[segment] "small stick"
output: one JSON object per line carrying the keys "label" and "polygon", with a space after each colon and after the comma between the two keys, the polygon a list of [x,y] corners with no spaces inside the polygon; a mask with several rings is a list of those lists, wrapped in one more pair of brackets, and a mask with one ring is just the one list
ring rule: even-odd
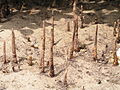
{"label": "small stick", "polygon": [[94,47],[93,58],[96,62],[97,60],[97,41],[98,29],[98,25],[96,25],[96,28],[95,39]]}
{"label": "small stick", "polygon": [[113,66],[115,66],[119,65],[118,60],[117,54],[116,53],[117,43],[117,39],[116,37],[115,44],[113,52],[113,56],[114,60],[113,62]]}
{"label": "small stick", "polygon": [[33,62],[33,60],[32,56],[29,56],[28,58],[28,62],[29,66],[32,66],[33,64],[32,60]]}
{"label": "small stick", "polygon": [[41,72],[44,73],[45,71],[44,63],[45,51],[45,21],[43,21],[43,37],[42,50],[42,55],[41,59],[42,67]]}
{"label": "small stick", "polygon": [[4,40],[3,45],[3,51],[4,63],[5,65],[7,63],[6,54],[6,42]]}
{"label": "small stick", "polygon": [[70,22],[67,22],[67,31],[70,31]]}
{"label": "small stick", "polygon": [[55,76],[54,72],[54,68],[53,57],[53,52],[54,40],[54,14],[52,14],[52,23],[51,36],[51,40],[50,51],[50,55],[49,68],[49,73],[50,77],[54,77]]}

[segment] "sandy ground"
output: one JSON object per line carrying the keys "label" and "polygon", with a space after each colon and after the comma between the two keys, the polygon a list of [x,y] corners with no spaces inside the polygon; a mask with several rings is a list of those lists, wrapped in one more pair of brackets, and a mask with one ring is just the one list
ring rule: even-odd
{"label": "sandy ground", "polygon": [[[33,9],[31,14],[29,15],[24,9],[22,13],[18,13],[10,17],[9,21],[0,24],[0,57],[1,55],[0,62],[0,90],[120,90],[120,66],[112,66],[112,63],[110,62],[106,64],[106,61],[102,61],[98,63],[94,62],[92,59],[92,50],[94,42],[95,30],[96,25],[91,23],[94,21],[94,13],[98,17],[101,24],[99,24],[98,45],[98,57],[101,58],[101,55],[104,50],[105,52],[105,46],[108,45],[106,56],[107,60],[111,60],[112,56],[111,51],[112,53],[113,45],[113,26],[111,26],[116,19],[119,18],[120,12],[119,13],[119,8],[112,6],[110,11],[107,9],[111,6],[106,7],[108,8],[104,8],[97,11],[93,10],[86,10],[84,11],[85,19],[85,25],[84,23],[85,28],[81,29],[79,27],[79,40],[81,44],[85,44],[87,48],[81,50],[79,53],[74,53],[74,57],[72,61],[69,61],[68,74],[68,85],[67,89],[63,84],[63,80],[65,71],[65,63],[67,55],[67,51],[71,44],[73,28],[72,15],[71,9],[61,10],[56,10],[55,8],[55,42],[60,41],[55,45],[54,49],[54,53],[55,75],[57,75],[53,78],[48,77],[48,68],[46,68],[46,72],[45,74],[41,74],[40,72],[39,65],[41,50],[42,36],[42,20],[45,19],[46,21],[46,51],[45,60],[48,61],[49,59],[50,32],[51,26],[51,9],[41,8],[43,9],[36,9],[38,10]],[[11,55],[12,57],[11,50],[11,33],[12,27],[15,31],[17,51],[18,60],[20,60],[21,70],[22,71],[16,72],[12,72],[11,67],[11,62],[6,65],[8,73],[4,73],[2,72],[3,68],[3,62],[2,58],[3,52],[3,41],[5,40],[7,44],[7,60],[12,60]],[[29,67],[28,63],[27,58],[28,56],[32,56],[34,65]],[[66,31],[67,29],[67,22],[70,21],[71,27],[70,25],[71,30],[70,32]],[[27,37],[30,37],[31,42],[27,41]],[[34,45],[38,47],[38,48],[31,47]],[[118,45],[118,49],[120,47],[119,43]]]}

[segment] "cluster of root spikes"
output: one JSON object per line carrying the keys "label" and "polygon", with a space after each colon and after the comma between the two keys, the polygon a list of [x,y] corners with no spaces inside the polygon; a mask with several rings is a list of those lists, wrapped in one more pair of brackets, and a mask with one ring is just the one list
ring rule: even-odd
{"label": "cluster of root spikes", "polygon": [[[45,64],[45,51],[46,47],[45,49],[46,36],[45,21],[43,21],[43,27],[42,29],[43,33],[42,44],[42,48],[40,60],[39,66],[41,70],[40,72],[43,73],[45,73],[45,67],[48,66],[49,68],[49,75],[50,77],[54,77],[55,76],[54,65],[54,59],[53,54],[54,50],[53,49],[55,48],[53,48],[55,44],[54,41],[54,12],[52,12],[52,20],[51,24],[52,23],[51,35],[50,52],[50,57],[48,61],[47,60],[47,64]],[[67,59],[68,60],[72,59],[74,56],[74,52],[79,52],[80,50],[79,44],[78,31],[79,26],[78,24],[78,20],[80,17],[80,28],[81,28],[85,27],[83,25],[83,6],[81,6],[80,15],[78,15],[76,6],[76,2],[77,4],[76,0],[75,1],[73,5],[73,16],[74,28],[72,37],[72,41],[71,46],[69,51],[69,55]],[[118,42],[119,42],[120,36],[120,20],[118,20],[114,23],[114,27],[113,34],[115,39],[114,40],[113,58],[114,59],[113,64],[115,66],[119,65],[118,64],[118,58],[116,54],[117,41]],[[13,72],[20,71],[20,69],[19,60],[17,60],[17,56],[16,49],[15,38],[16,40],[14,30],[12,30],[12,61],[11,59],[12,68]],[[98,56],[97,49],[97,42],[99,26],[97,23],[96,25],[95,38],[93,52],[93,59],[94,61],[98,61],[97,54]],[[3,48],[4,64],[8,63],[7,62],[6,55],[6,42],[5,40],[3,44]],[[63,82],[67,87],[68,81],[67,83],[68,69],[66,69],[65,76]],[[33,62],[32,56],[29,56],[28,61],[30,62],[28,63],[31,67],[33,65],[32,60]],[[70,24],[68,21],[67,27],[67,31],[71,31],[70,28]]]}

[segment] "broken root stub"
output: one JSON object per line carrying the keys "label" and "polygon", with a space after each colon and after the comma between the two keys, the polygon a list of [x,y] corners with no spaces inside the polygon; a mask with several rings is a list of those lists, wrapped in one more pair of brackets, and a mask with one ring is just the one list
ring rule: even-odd
{"label": "broken root stub", "polygon": [[46,64],[47,68],[49,65],[49,61],[47,61]]}
{"label": "broken root stub", "polygon": [[54,66],[51,66],[50,69],[49,75],[50,77],[54,77],[55,76],[54,71]]}
{"label": "broken root stub", "polygon": [[26,37],[27,41],[30,42],[31,42],[31,38],[30,37]]}
{"label": "broken root stub", "polygon": [[45,73],[45,68],[43,67],[42,66],[41,73]]}
{"label": "broken root stub", "polygon": [[82,49],[86,49],[87,47],[87,45],[85,44],[80,44],[80,47],[78,48]]}
{"label": "broken root stub", "polygon": [[113,66],[118,66],[120,64],[117,62],[113,62]]}
{"label": "broken root stub", "polygon": [[67,88],[68,84],[67,79],[67,75],[68,71],[66,71],[65,74],[63,83]]}
{"label": "broken root stub", "polygon": [[70,54],[68,59],[72,59],[73,57],[73,51],[74,51],[72,47],[70,50]]}
{"label": "broken root stub", "polygon": [[115,66],[119,65],[118,61],[118,57],[117,57],[116,53],[114,53],[114,57],[113,66]]}
{"label": "broken root stub", "polygon": [[19,65],[17,64],[19,63],[12,63],[12,68],[13,72],[17,72],[21,70]]}
{"label": "broken root stub", "polygon": [[93,60],[96,61],[97,61],[97,51],[96,53],[97,49],[95,47],[93,50]]}
{"label": "broken root stub", "polygon": [[120,38],[117,38],[117,43],[120,43]]}
{"label": "broken root stub", "polygon": [[31,66],[33,65],[33,61],[32,63],[33,59],[32,56],[29,56],[28,59],[28,65]]}
{"label": "broken root stub", "polygon": [[70,22],[67,22],[67,31],[70,31]]}

